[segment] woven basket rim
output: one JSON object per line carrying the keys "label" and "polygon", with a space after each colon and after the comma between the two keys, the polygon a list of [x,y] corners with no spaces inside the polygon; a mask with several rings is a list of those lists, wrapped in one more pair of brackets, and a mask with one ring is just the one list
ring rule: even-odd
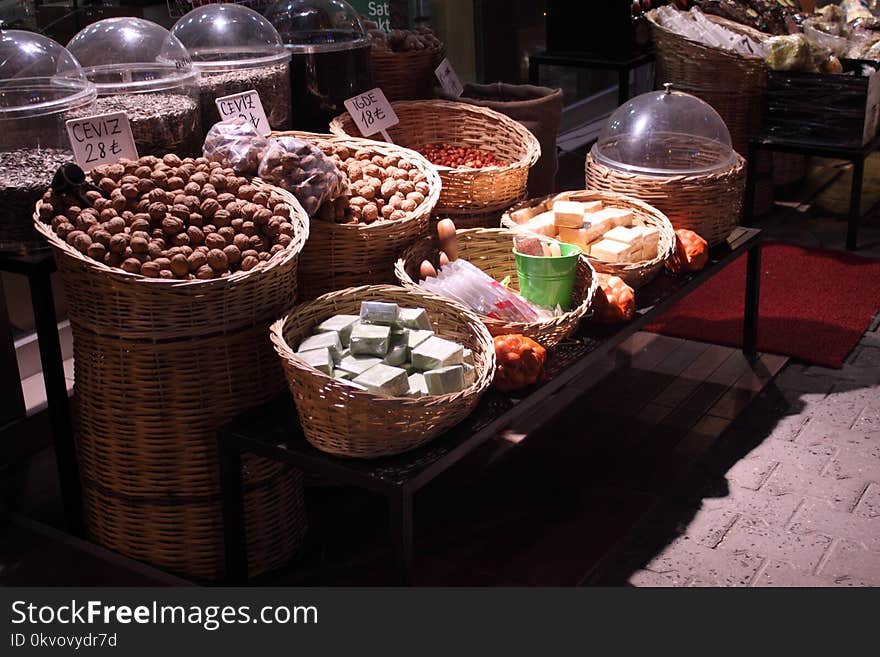
{"label": "woven basket rim", "polygon": [[301,372],[321,381],[323,386],[338,392],[385,406],[398,406],[404,402],[408,409],[427,408],[452,402],[464,397],[482,393],[490,384],[494,376],[495,368],[494,349],[487,348],[488,361],[482,372],[478,372],[475,383],[459,392],[418,398],[388,396],[356,389],[313,368],[298,356],[284,336],[286,326],[293,316],[305,309],[321,305],[337,297],[346,296],[356,297],[363,292],[387,292],[397,294],[403,293],[416,299],[420,298],[446,306],[457,312],[464,323],[477,334],[478,339],[488,345],[493,345],[493,338],[477,315],[464,306],[444,297],[399,286],[389,285],[367,285],[345,288],[327,293],[295,307],[281,318],[272,323],[269,330],[271,340],[279,357]]}
{"label": "woven basket rim", "polygon": [[[732,59],[755,65],[759,64],[763,67],[767,67],[762,57],[748,57],[737,52],[711,46],[675,32],[660,24],[656,19],[658,9],[653,9],[645,14],[652,27],[660,31],[668,38],[678,39],[685,42],[690,46],[706,50],[713,53],[719,53]],[[771,38],[771,36],[756,29],[743,25],[722,17],[704,13],[707,19],[723,27],[761,41]]]}
{"label": "woven basket rim", "polygon": [[[545,204],[554,200],[568,200],[572,194],[587,195],[584,200],[623,201],[636,207],[646,214],[658,220],[663,230],[674,237],[674,228],[666,215],[655,207],[631,196],[617,193],[597,190],[570,190],[534,199],[527,200],[515,205],[505,212],[501,219],[507,227],[516,225],[510,217],[510,213],[519,210]],[[607,263],[601,260],[587,256],[591,263],[595,262],[605,268],[612,267],[616,270],[627,273],[650,269],[665,262],[672,253],[675,243],[673,238],[670,246],[662,253],[658,250],[658,255],[654,259],[631,263]]]}
{"label": "woven basket rim", "polygon": [[[523,168],[531,169],[541,156],[540,144],[535,136],[520,123],[501,113],[484,106],[438,99],[428,100],[394,101],[390,104],[396,113],[398,109],[411,109],[430,111],[435,108],[439,112],[462,112],[482,115],[500,123],[517,133],[525,147],[526,153],[517,161],[511,162],[504,166],[497,166],[478,168],[463,168],[457,169],[431,164],[436,169],[450,175],[461,174],[473,175],[482,173],[491,174],[499,174]],[[343,121],[350,116],[347,111],[330,121],[330,129],[333,134],[340,136],[348,136],[343,127]]]}
{"label": "woven basket rim", "polygon": [[433,46],[419,50],[401,51],[394,51],[390,49],[381,49],[371,48],[371,57],[378,58],[384,58],[391,59],[398,58],[402,59],[406,57],[421,56],[429,55],[433,57],[440,53],[445,53],[447,49],[444,43],[439,46]]}
{"label": "woven basket rim", "polygon": [[355,145],[392,155],[404,156],[410,161],[417,164],[419,170],[428,177],[429,193],[421,204],[405,218],[394,221],[382,220],[367,224],[338,224],[333,222],[317,221],[322,230],[344,233],[356,232],[360,234],[381,234],[411,222],[418,221],[423,217],[431,214],[439,199],[442,186],[441,178],[432,164],[416,151],[394,144],[358,137],[296,131],[272,131],[270,138],[287,136],[317,141],[317,140],[346,145]]}
{"label": "woven basket rim", "polygon": [[595,167],[614,172],[614,175],[634,180],[638,179],[658,185],[669,183],[703,182],[709,180],[719,180],[736,175],[745,168],[747,163],[744,157],[735,151],[735,163],[725,169],[714,172],[698,174],[652,175],[615,169],[593,158],[592,150],[587,152],[586,161],[588,165],[591,161]]}
{"label": "woven basket rim", "polygon": [[[598,285],[597,273],[589,259],[582,253],[579,257],[587,266],[591,274],[591,282],[584,299],[576,308],[565,312],[558,316],[535,322],[511,322],[497,319],[475,313],[483,323],[495,327],[509,327],[511,333],[544,331],[560,325],[580,321],[591,309]],[[513,238],[519,232],[508,228],[470,228],[456,230],[456,237],[466,237],[470,236],[490,238],[501,238],[511,243]],[[409,255],[417,245],[412,245],[397,260],[394,267],[395,273],[402,285],[411,289],[424,290],[406,271],[406,265]],[[423,239],[434,239],[428,236]]]}
{"label": "woven basket rim", "polygon": [[44,223],[40,218],[39,211],[43,203],[42,198],[37,202],[33,216],[34,225],[37,231],[47,239],[53,248],[97,273],[110,276],[126,284],[146,285],[171,289],[180,289],[197,293],[213,288],[224,288],[237,284],[253,275],[267,272],[299,256],[309,236],[310,224],[308,215],[294,196],[289,192],[269,184],[258,178],[253,178],[250,183],[283,197],[291,207],[298,221],[299,230],[295,231],[294,238],[289,245],[267,260],[260,263],[248,271],[240,270],[224,278],[185,280],[154,278],[128,272],[97,261],[79,251],[58,236],[49,224]]}

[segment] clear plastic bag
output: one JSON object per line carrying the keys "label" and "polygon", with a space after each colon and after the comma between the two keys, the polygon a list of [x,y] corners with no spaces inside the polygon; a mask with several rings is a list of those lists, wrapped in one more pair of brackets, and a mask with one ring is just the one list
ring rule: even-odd
{"label": "clear plastic bag", "polygon": [[238,175],[247,176],[252,176],[256,175],[263,156],[269,145],[269,141],[258,133],[251,122],[241,118],[237,118],[229,120],[218,122],[209,131],[205,139],[203,150],[203,156],[209,160],[219,162],[225,167],[231,167]]}
{"label": "clear plastic bag", "polygon": [[337,167],[333,161],[318,148],[304,141],[291,137],[281,137],[272,141],[265,153],[259,167],[259,176],[268,183],[278,186],[292,193],[311,217],[327,201],[333,201],[342,196],[349,194],[349,182],[346,175]]}

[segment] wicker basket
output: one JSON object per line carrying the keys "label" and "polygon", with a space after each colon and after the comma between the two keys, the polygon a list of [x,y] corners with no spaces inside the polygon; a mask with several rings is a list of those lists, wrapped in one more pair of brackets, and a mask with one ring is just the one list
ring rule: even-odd
{"label": "wicker basket", "polygon": [[391,144],[358,138],[334,136],[300,132],[275,132],[272,136],[292,136],[315,144],[326,142],[358,149],[367,149],[375,155],[402,157],[427,176],[430,191],[424,200],[408,218],[398,221],[378,221],[371,224],[352,225],[313,221],[311,233],[301,255],[299,266],[299,283],[300,299],[308,300],[330,291],[363,284],[390,284],[395,282],[393,270],[394,262],[399,253],[427,233],[430,215],[440,195],[441,183],[437,173],[427,160],[417,153]]}
{"label": "wicker basket", "polygon": [[514,228],[541,213],[550,210],[554,201],[561,200],[570,200],[583,202],[600,200],[609,207],[625,208],[633,212],[635,223],[657,227],[660,233],[657,256],[651,260],[624,264],[608,263],[589,257],[590,262],[597,272],[618,276],[635,290],[650,281],[663,267],[666,260],[672,253],[675,242],[674,229],[666,216],[656,208],[632,197],[607,191],[586,191],[564,192],[540,199],[531,199],[513,207],[503,216],[502,225],[508,228]]}
{"label": "wicker basket", "polygon": [[[455,102],[436,100],[392,103],[400,123],[388,129],[393,142],[415,150],[427,144],[446,143],[490,151],[502,161],[510,162],[507,166],[463,169],[453,169],[437,166],[442,183],[441,193],[434,212],[436,216],[453,218],[460,227],[496,227],[497,223],[489,223],[494,216],[494,211],[500,211],[525,197],[529,171],[540,156],[540,144],[530,131],[509,117],[484,107]],[[340,135],[354,135],[359,133],[351,117],[347,113],[333,119],[330,126],[331,132]]]}
{"label": "wicker basket", "polygon": [[371,50],[371,58],[374,86],[381,88],[387,99],[392,101],[432,99],[435,77],[435,70],[445,56],[445,48],[439,48],[410,51],[396,52],[386,49],[375,49]]}
{"label": "wicker basket", "polygon": [[[746,171],[746,162],[739,154],[733,166],[717,173],[670,176],[656,176],[625,172],[610,168],[598,162],[589,153],[586,159],[585,183],[587,188],[617,193],[637,198],[655,207],[666,215],[675,229],[683,228],[693,230],[713,245],[723,242],[739,223],[742,211]],[[672,161],[678,153],[684,162],[693,162],[693,150],[669,147],[668,152]]]}
{"label": "wicker basket", "polygon": [[[767,79],[767,70],[762,58],[747,58],[733,52],[705,45],[670,31],[656,22],[656,10],[647,13],[656,55],[656,81],[658,85],[668,82],[673,83],[675,89],[693,94],[710,104],[723,118],[730,132],[734,148],[739,153],[747,153],[749,141],[761,132]],[[759,41],[770,37],[753,29],[716,16],[707,15],[708,19],[736,32],[747,34]]]}
{"label": "wicker basket", "polygon": [[[470,414],[494,377],[495,361],[493,339],[477,316],[462,306],[434,295],[393,286],[363,286],[332,292],[296,308],[285,318],[278,321],[271,326],[271,339],[282,362],[306,438],[317,448],[333,454],[361,458],[368,458],[398,454],[423,445],[458,423]],[[477,374],[476,382],[461,392],[447,395],[416,398],[395,398],[357,390],[308,366],[294,354],[294,348],[321,321],[335,314],[357,314],[363,300],[378,300],[397,303],[402,306],[426,308],[436,334],[460,343],[472,350]]]}
{"label": "wicker basket", "polygon": [[[480,318],[493,336],[515,333],[530,337],[546,347],[552,347],[575,331],[581,320],[590,309],[599,280],[586,256],[580,256],[572,298],[572,310],[552,319],[534,323],[507,322],[481,315]],[[516,261],[512,249],[515,232],[507,229],[466,229],[457,231],[457,240],[460,257],[469,261],[497,280],[510,276],[512,288],[518,289]],[[423,290],[418,284],[420,263],[426,259],[436,265],[440,246],[435,238],[425,238],[408,249],[395,264],[395,272],[402,285],[413,290]]]}
{"label": "wicker basket", "polygon": [[[39,220],[39,203],[33,223],[54,249],[67,296],[74,343],[76,396],[79,416],[78,456],[82,473],[88,531],[97,542],[123,554],[190,577],[208,580],[222,579],[224,567],[216,432],[242,410],[266,402],[283,391],[283,375],[266,337],[268,324],[296,301],[298,256],[308,236],[308,216],[291,194],[271,188],[287,200],[295,233],[291,245],[251,270],[208,281],[178,281],[148,278],[105,266],[74,250]],[[248,556],[251,574],[262,573],[285,561],[303,540],[305,525],[301,474],[255,458],[247,460]],[[270,187],[256,180],[256,187]]]}

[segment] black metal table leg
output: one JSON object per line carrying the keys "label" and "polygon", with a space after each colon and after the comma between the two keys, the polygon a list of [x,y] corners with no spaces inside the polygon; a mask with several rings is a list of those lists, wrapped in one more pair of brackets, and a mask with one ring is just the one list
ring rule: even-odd
{"label": "black metal table leg", "polygon": [[17,361],[12,328],[8,313],[2,279],[0,279],[0,382],[4,391],[0,398],[0,426],[23,419],[26,415],[26,408],[20,381],[21,379]]}
{"label": "black metal table leg", "polygon": [[624,104],[629,100],[630,92],[630,69],[625,68],[618,71],[618,107]]}
{"label": "black metal table leg", "polygon": [[758,149],[756,145],[750,142],[748,147],[746,169],[746,176],[742,216],[742,225],[749,226],[753,225],[756,175],[756,164]]}
{"label": "black metal table leg", "polygon": [[389,496],[389,529],[391,534],[396,583],[407,586],[412,584],[413,550],[413,499],[411,493],[402,490],[399,495]]}
{"label": "black metal table leg", "polygon": [[864,158],[858,158],[853,161],[853,179],[851,187],[851,194],[849,214],[846,242],[846,250],[857,250],[859,224],[861,219],[861,202],[864,172]]}
{"label": "black metal table leg", "polygon": [[754,360],[757,356],[757,336],[759,316],[759,306],[761,267],[761,240],[749,250],[747,256],[746,282],[744,316],[743,333],[743,351],[747,358]]}
{"label": "black metal table leg", "polygon": [[47,270],[28,276],[46,394],[49,417],[52,430],[62,500],[69,530],[74,536],[83,536],[84,526],[81,489],[74,437],[71,421],[67,386],[65,376],[50,276]]}
{"label": "black metal table leg", "polygon": [[248,582],[245,516],[241,451],[238,447],[228,444],[221,435],[219,442],[221,498],[226,575],[226,582],[234,584],[242,584]]}

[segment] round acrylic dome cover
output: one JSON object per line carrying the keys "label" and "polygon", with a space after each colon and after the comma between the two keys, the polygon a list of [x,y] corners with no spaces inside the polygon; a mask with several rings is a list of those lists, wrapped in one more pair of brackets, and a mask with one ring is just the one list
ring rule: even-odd
{"label": "round acrylic dome cover", "polygon": [[88,81],[78,62],[67,49],[48,37],[28,31],[18,30],[2,30],[0,34],[0,118],[11,118],[44,114],[81,106],[94,100],[95,94],[94,86]]}
{"label": "round acrylic dome cover", "polygon": [[288,48],[293,52],[321,52],[352,49],[368,45],[370,41],[361,23],[357,13],[351,5],[343,0],[281,0],[266,10],[265,15],[278,31]]}
{"label": "round acrylic dome cover", "polygon": [[245,68],[270,65],[285,61],[290,57],[278,32],[268,20],[254,10],[240,5],[223,3],[204,5],[182,16],[172,28],[171,33],[186,47],[195,67],[204,71],[220,71],[232,68]]}
{"label": "round acrylic dome cover", "polygon": [[101,20],[88,26],[75,35],[68,44],[68,49],[80,63],[89,79],[97,86],[100,94],[163,90],[177,87],[194,82],[198,74],[193,68],[188,52],[181,42],[162,26],[147,20],[130,17],[121,17]]}
{"label": "round acrylic dome cover", "polygon": [[736,156],[731,144],[730,133],[720,115],[708,104],[693,95],[671,90],[668,86],[665,91],[648,92],[630,100],[615,111],[606,124],[592,152],[596,160],[612,168],[639,173],[658,175],[698,174],[730,167],[734,163]]}

